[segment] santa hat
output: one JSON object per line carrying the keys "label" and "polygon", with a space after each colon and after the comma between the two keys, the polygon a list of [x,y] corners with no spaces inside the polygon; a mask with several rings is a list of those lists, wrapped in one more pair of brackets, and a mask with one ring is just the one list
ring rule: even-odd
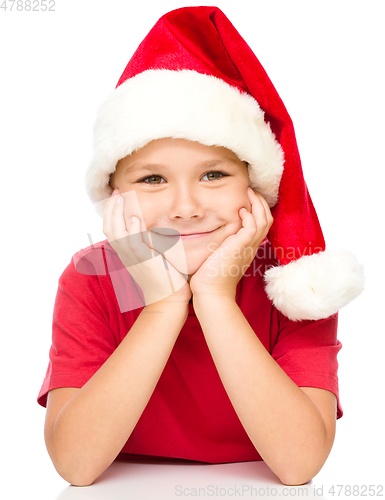
{"label": "santa hat", "polygon": [[100,107],[94,127],[94,154],[86,175],[86,187],[91,200],[96,203],[109,197],[112,191],[108,181],[118,161],[154,140],[162,138],[181,138],[201,143],[208,146],[220,146],[228,148],[249,165],[250,186],[263,195],[271,208],[274,219],[268,237],[273,246],[280,265],[265,272],[266,292],[278,310],[293,320],[318,320],[332,315],[363,291],[363,269],[350,252],[326,250],[321,228],[304,180],[292,121],[276,90],[255,55],[224,14],[217,7],[186,7],[169,12],[158,21],[140,45],[127,65],[114,91]]}

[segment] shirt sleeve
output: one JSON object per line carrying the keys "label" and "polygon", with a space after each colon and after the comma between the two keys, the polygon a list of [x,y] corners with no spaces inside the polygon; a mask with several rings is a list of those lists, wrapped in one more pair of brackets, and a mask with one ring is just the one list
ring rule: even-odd
{"label": "shirt sleeve", "polygon": [[289,320],[279,312],[278,316],[279,328],[279,334],[271,353],[272,357],[292,380],[300,387],[312,387],[325,389],[334,393],[337,399],[337,419],[343,415],[339,397],[338,374],[338,366],[337,355],[343,345],[337,338],[338,313],[324,320],[294,322]]}
{"label": "shirt sleeve", "polygon": [[117,347],[117,341],[109,325],[109,314],[106,300],[100,280],[107,280],[107,276],[99,276],[94,273],[83,273],[76,271],[73,259],[59,279],[58,288],[54,306],[52,328],[52,343],[49,354],[49,363],[43,384],[38,396],[38,403],[42,406],[46,406],[48,392],[53,389],[63,387],[72,387],[81,388],[103,364]]}

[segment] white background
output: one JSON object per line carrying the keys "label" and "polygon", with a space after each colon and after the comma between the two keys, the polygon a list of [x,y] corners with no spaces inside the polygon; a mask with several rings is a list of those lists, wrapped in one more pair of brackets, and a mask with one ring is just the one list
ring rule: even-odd
{"label": "white background", "polygon": [[[52,312],[59,277],[75,252],[89,245],[87,234],[101,223],[85,193],[84,174],[91,156],[93,123],[98,106],[113,90],[132,53],[160,16],[172,9],[202,2],[189,1],[136,2],[120,0],[56,0],[56,12],[24,12],[0,10],[1,73],[0,86],[0,161],[2,176],[1,218],[2,354],[1,448],[6,467],[2,484],[13,485],[6,498],[45,497],[53,499],[67,486],[53,468],[45,449],[43,438],[44,409],[35,402],[46,370],[50,344]],[[313,481],[316,486],[338,484],[376,485],[384,482],[383,370],[384,230],[384,66],[383,5],[382,1],[310,0],[217,0],[216,5],[223,10],[254,51],[274,83],[294,122],[306,180],[329,248],[344,248],[353,251],[366,269],[366,291],[340,312],[339,338],[343,345],[339,357],[340,397],[345,416],[338,421],[335,445],[324,468]]]}

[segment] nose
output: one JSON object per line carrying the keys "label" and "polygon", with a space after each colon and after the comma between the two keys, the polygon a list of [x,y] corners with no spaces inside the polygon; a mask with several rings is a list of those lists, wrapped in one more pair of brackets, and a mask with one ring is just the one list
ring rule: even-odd
{"label": "nose", "polygon": [[198,219],[204,217],[205,213],[205,209],[202,205],[202,201],[195,190],[188,186],[177,189],[171,196],[169,214],[169,219],[182,219],[187,221],[193,218]]}

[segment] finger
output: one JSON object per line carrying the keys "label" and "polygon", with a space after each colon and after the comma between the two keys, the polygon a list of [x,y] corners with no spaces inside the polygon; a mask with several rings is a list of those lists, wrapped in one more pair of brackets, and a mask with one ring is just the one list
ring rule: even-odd
{"label": "finger", "polygon": [[248,193],[249,198],[252,204],[258,199],[261,201],[265,208],[266,212],[267,218],[270,218],[271,215],[270,208],[267,202],[261,193],[258,192],[249,187],[247,191]]}
{"label": "finger", "polygon": [[128,226],[127,230],[132,248],[138,248],[142,242],[142,240],[140,222],[139,218],[135,216],[131,216],[131,218],[128,224]]}
{"label": "finger", "polygon": [[257,226],[256,221],[253,215],[243,207],[239,212],[240,217],[242,221],[242,228],[238,231],[237,236],[239,235],[240,239],[239,243],[245,245],[251,242],[255,235],[257,230]]}
{"label": "finger", "polygon": [[270,214],[269,208],[263,197],[258,193],[253,193],[254,199],[252,205],[252,215],[255,220],[256,228],[252,241],[252,245],[256,245],[259,246],[261,242],[266,236],[270,228],[272,220],[272,218],[270,222],[269,214]]}
{"label": "finger", "polygon": [[[252,204],[252,212],[256,219],[259,224],[259,228],[264,226],[264,221],[266,221],[269,229],[273,221],[273,218],[268,204],[263,196],[259,192],[255,192],[249,188],[248,190],[249,198]],[[261,207],[263,208],[263,212],[261,211]]]}
{"label": "finger", "polygon": [[273,220],[274,220],[270,210],[270,208],[267,202],[263,196],[259,193],[256,193],[265,210],[266,217],[269,227],[269,229],[273,222]]}
{"label": "finger", "polygon": [[112,205],[110,220],[110,228],[112,237],[116,240],[127,236],[127,230],[124,217],[124,198],[120,195],[116,195],[113,200]]}
{"label": "finger", "polygon": [[116,200],[115,196],[117,195],[119,189],[115,189],[111,196],[107,201],[104,207],[103,218],[103,230],[104,234],[108,237],[111,237],[111,217],[114,206]]}
{"label": "finger", "polygon": [[251,200],[252,204],[251,211],[253,215],[254,216],[258,227],[259,227],[264,224],[267,220],[267,216],[265,207],[263,203],[263,197],[258,193],[253,193],[251,196]]}
{"label": "finger", "polygon": [[253,214],[245,209],[240,209],[240,215],[242,222],[243,228],[239,231],[239,235],[242,238],[236,242],[240,245],[238,246],[243,248],[243,256],[254,257],[259,244],[258,232],[256,222]]}

